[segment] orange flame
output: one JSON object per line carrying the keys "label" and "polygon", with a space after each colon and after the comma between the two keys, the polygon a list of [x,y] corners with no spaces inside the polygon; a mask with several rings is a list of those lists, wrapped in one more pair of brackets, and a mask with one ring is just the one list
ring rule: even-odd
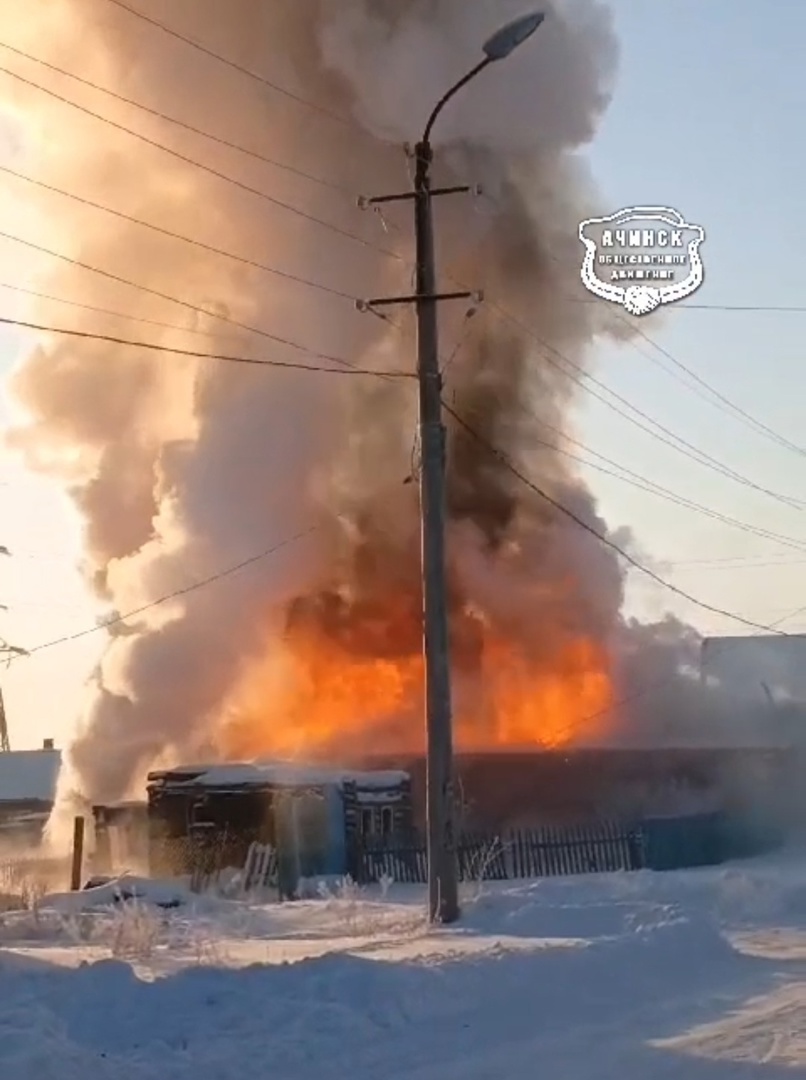
{"label": "orange flame", "polygon": [[[378,755],[417,753],[423,749],[423,659],[410,632],[404,635],[409,647],[393,655],[357,648],[354,625],[346,632],[328,633],[316,623],[291,628],[269,658],[249,668],[227,707],[221,749],[227,758],[298,757],[345,760]],[[537,661],[525,644],[513,642],[476,621],[473,663],[455,657],[454,733],[457,750],[546,749],[592,741],[608,731],[613,695],[607,650],[589,637],[563,638]],[[375,646],[394,629],[401,630],[401,622],[390,618],[391,604],[385,621],[369,620],[360,627],[364,647],[369,632]],[[466,638],[460,625],[453,633],[457,646]]]}

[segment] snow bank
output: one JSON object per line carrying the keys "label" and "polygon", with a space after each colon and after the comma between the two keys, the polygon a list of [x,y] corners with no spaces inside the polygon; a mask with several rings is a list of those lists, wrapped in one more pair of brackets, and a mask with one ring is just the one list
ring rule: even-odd
{"label": "snow bank", "polygon": [[117,904],[134,900],[161,908],[173,908],[189,902],[193,897],[187,889],[175,882],[158,880],[127,875],[122,875],[105,883],[79,891],[47,894],[38,904],[40,911],[53,911],[66,916],[106,909]]}
{"label": "snow bank", "polygon": [[[142,964],[142,934],[131,937],[131,963],[108,960],[117,940],[113,930],[137,904],[78,917],[73,923],[96,928],[90,944],[19,940],[13,953],[0,951],[0,1074],[5,1080],[115,1078],[122,1080],[239,1080],[264,1066],[285,1080],[474,1080],[533,1080],[535,1070],[576,1080],[650,1076],[673,1080],[716,1080],[714,1058],[743,1047],[747,1080],[770,1080],[762,1059],[773,1043],[758,1007],[745,1023],[743,1002],[765,1000],[771,984],[780,989],[784,974],[758,953],[746,956],[732,944],[731,928],[763,917],[777,888],[780,910],[799,924],[806,942],[806,865],[760,860],[748,865],[676,874],[622,874],[489,886],[456,928],[426,932],[422,922],[422,891],[393,887],[384,902],[379,894],[340,896],[323,901],[264,906],[212,899],[157,914],[147,927],[152,955]],[[42,963],[49,956],[63,964],[73,956],[105,960],[67,969]],[[71,894],[67,903],[82,903],[81,894]]]}
{"label": "snow bank", "polygon": [[[576,1026],[619,1024],[634,1003],[652,1001],[671,985],[681,994],[693,983],[734,978],[742,962],[713,929],[678,918],[649,930],[575,948],[545,947],[529,952],[510,951],[495,941],[470,960],[439,957],[441,935],[436,936],[429,960],[393,962],[336,954],[295,964],[255,965],[239,970],[192,968],[151,983],[138,979],[129,965],[117,962],[98,963],[71,970],[0,972],[0,1075],[16,1078],[54,1075],[57,1061],[62,1080],[96,1075],[99,1060],[121,1078],[158,1076],[171,1080],[242,1076],[263,1060],[283,1080],[386,1076],[479,1076],[473,1065],[504,1045],[530,1045]],[[505,1072],[513,1080],[532,1074]]]}

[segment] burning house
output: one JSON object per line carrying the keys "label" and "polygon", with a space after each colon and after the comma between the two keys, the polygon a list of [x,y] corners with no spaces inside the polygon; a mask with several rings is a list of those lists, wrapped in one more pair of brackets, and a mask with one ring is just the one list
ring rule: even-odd
{"label": "burning house", "polygon": [[[23,84],[15,88],[15,116],[36,135],[30,153],[42,187],[13,188],[22,210],[47,222],[50,247],[71,254],[80,237],[82,268],[44,256],[30,271],[47,294],[74,296],[74,337],[47,338],[18,367],[11,388],[25,418],[10,437],[35,469],[50,469],[64,484],[82,517],[86,578],[108,605],[137,617],[115,621],[69,756],[57,809],[70,819],[73,793],[107,806],[138,793],[151,769],[149,800],[171,834],[237,815],[247,833],[270,837],[280,783],[264,771],[153,773],[167,760],[362,762],[375,757],[415,762],[423,751],[420,545],[416,392],[412,381],[413,327],[360,315],[350,297],[409,294],[412,245],[408,223],[359,213],[354,194],[397,192],[405,172],[404,144],[417,136],[434,103],[472,63],[488,33],[522,11],[520,0],[312,0],[303,4],[266,4],[260,0],[171,0],[171,25],[251,71],[284,72],[314,107],[219,65],[105,0],[66,0],[57,26],[44,0],[31,0],[10,44],[57,65],[72,41],[80,42],[89,77],[123,99],[169,102],[250,152],[236,163],[220,140],[204,147],[206,168],[187,155],[186,134],[151,110],[137,120],[149,148],[127,131],[128,111],[100,139],[93,120]],[[564,762],[576,750],[709,744],[712,690],[697,678],[699,635],[672,617],[645,626],[623,615],[629,529],[607,520],[565,441],[575,438],[575,409],[597,342],[629,339],[632,324],[583,292],[578,222],[603,211],[582,156],[613,93],[618,47],[610,13],[600,0],[546,0],[539,41],[451,102],[434,134],[434,183],[483,186],[484,194],[440,199],[441,272],[489,297],[474,316],[457,304],[440,307],[443,343],[455,343],[444,366],[447,419],[447,541],[456,745],[459,753],[492,761],[464,778],[472,799],[552,795],[556,814],[580,813],[603,768],[590,757]],[[97,308],[119,308],[122,280],[129,314],[148,323],[153,345],[208,352],[258,361],[267,346],[281,366],[190,361],[158,365],[147,352],[96,340]],[[67,179],[89,199],[136,211],[137,220],[54,207],[47,186]],[[349,802],[346,785],[325,784],[327,815]],[[650,758],[621,759],[621,775],[650,768]],[[121,252],[134,283],[113,277]],[[527,812],[520,806],[489,808],[491,817]],[[222,578],[222,586],[188,589],[188,582]],[[185,245],[164,231],[211,241]],[[32,300],[31,320],[48,322]]]}
{"label": "burning house", "polygon": [[[709,748],[690,747],[683,749],[597,749],[571,748],[562,751],[460,754],[456,761],[458,824],[471,832],[583,824],[604,820],[630,823],[650,819],[719,813],[736,820],[758,815],[761,807],[769,817],[784,809],[791,785],[791,753],[779,747]],[[422,826],[425,804],[426,767],[423,756],[373,759],[375,767],[403,766],[411,777],[415,822]]]}

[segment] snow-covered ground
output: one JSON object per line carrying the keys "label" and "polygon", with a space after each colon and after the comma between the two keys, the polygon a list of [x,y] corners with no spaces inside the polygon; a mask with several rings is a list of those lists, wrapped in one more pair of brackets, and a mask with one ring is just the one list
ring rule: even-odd
{"label": "snow-covered ground", "polygon": [[347,891],[327,899],[277,906],[208,899],[172,911],[133,906],[123,913],[55,909],[5,915],[0,922],[0,1077],[4,1080],[220,1080],[252,1076],[294,1080],[535,1080],[668,1080],[710,1080],[806,1076],[806,852],[714,869],[673,874],[611,875],[486,887],[470,897],[459,928],[429,932],[423,922],[421,891],[392,888],[385,897]]}

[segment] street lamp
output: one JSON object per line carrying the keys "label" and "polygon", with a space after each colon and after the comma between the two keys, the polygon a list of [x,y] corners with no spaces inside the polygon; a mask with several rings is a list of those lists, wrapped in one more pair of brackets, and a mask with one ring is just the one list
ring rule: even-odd
{"label": "street lamp", "polygon": [[451,88],[434,107],[415,150],[416,166],[414,188],[416,251],[416,295],[421,466],[421,495],[427,750],[427,819],[429,919],[446,924],[455,921],[459,916],[457,871],[453,818],[453,757],[451,684],[445,555],[445,430],[442,422],[441,385],[438,354],[437,302],[430,168],[433,155],[429,138],[437,118],[450,99],[491,63],[504,59],[533,34],[544,20],[544,13],[533,13],[512,21],[493,34],[483,46],[484,58]]}
{"label": "street lamp", "polygon": [[416,167],[413,192],[358,198],[361,208],[405,200],[414,200],[416,251],[416,292],[412,295],[356,301],[357,309],[365,311],[393,304],[415,303],[417,318],[417,374],[419,389],[419,424],[421,455],[420,492],[421,515],[427,756],[428,915],[432,922],[451,923],[458,918],[458,888],[453,816],[453,763],[451,690],[445,552],[445,430],[442,422],[441,379],[438,355],[437,303],[444,300],[467,299],[475,294],[465,291],[437,293],[431,204],[434,197],[470,191],[463,185],[431,189],[430,181],[432,154],[430,135],[440,113],[454,95],[490,64],[506,58],[535,32],[544,20],[544,13],[534,13],[518,18],[496,31],[483,46],[484,57],[437,102],[415,148]]}

